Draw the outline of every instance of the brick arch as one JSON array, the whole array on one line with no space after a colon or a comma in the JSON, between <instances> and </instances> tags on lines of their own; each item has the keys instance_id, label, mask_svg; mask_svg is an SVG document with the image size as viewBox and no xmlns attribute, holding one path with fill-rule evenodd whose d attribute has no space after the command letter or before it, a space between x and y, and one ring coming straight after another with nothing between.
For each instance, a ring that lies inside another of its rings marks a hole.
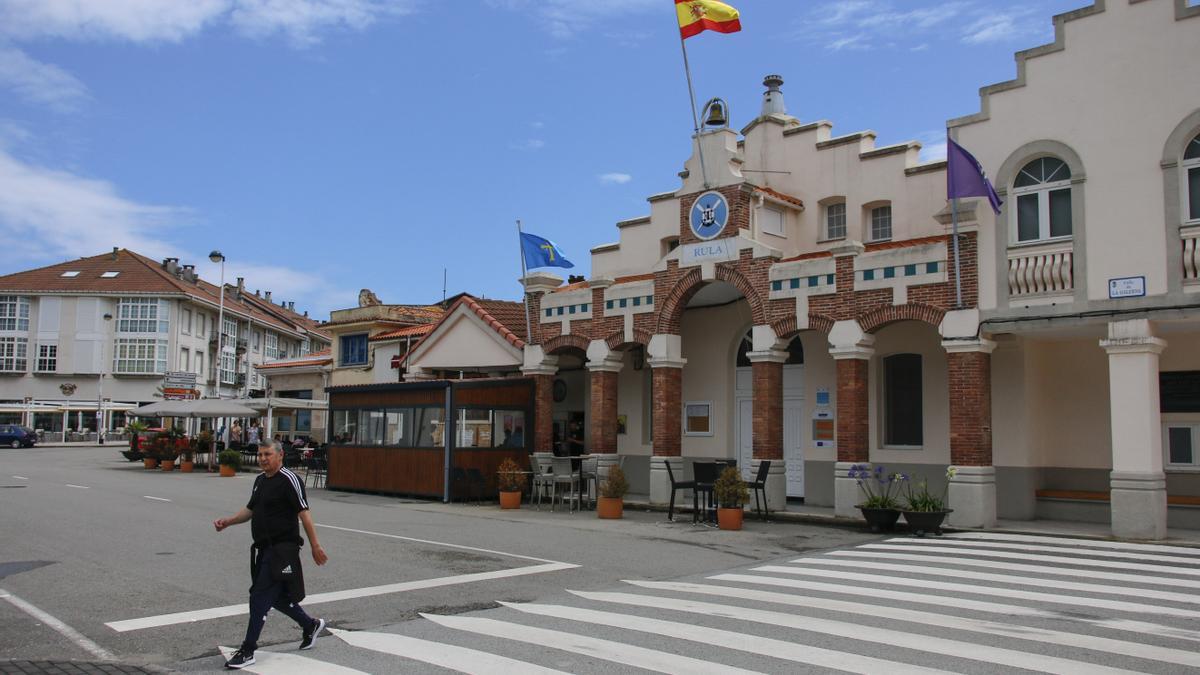
<instances>
[{"instance_id":1,"label":"brick arch","mask_svg":"<svg viewBox=\"0 0 1200 675\"><path fill-rule=\"evenodd\" d=\"M623 330L614 332L606 337L605 341L610 350L617 350L629 345L640 345L644 347L648 346L651 336L649 332L645 330L636 328L633 330L634 338L632 341L625 341L625 334Z\"/></svg>"},{"instance_id":2,"label":"brick arch","mask_svg":"<svg viewBox=\"0 0 1200 675\"><path fill-rule=\"evenodd\" d=\"M902 305L894 305L881 307L857 317L857 321L864 332L872 333L891 323L899 321L916 321L925 323L936 328L940 325L945 313L944 309L921 303L909 303Z\"/></svg>"},{"instance_id":3,"label":"brick arch","mask_svg":"<svg viewBox=\"0 0 1200 675\"><path fill-rule=\"evenodd\" d=\"M699 268L693 268L679 279L674 285L662 305L658 315L656 333L679 334L679 324L682 313L691 297L703 287L707 282L703 280ZM752 322L756 325L761 325L766 322L767 311L765 301L760 293L746 276L737 267L726 265L718 265L715 270L716 280L725 282L737 288L751 307Z\"/></svg>"},{"instance_id":4,"label":"brick arch","mask_svg":"<svg viewBox=\"0 0 1200 675\"><path fill-rule=\"evenodd\" d=\"M569 334L554 337L543 344L543 350L548 355L567 349L574 348L582 351L586 353L589 342L587 338L577 335Z\"/></svg>"},{"instance_id":5,"label":"brick arch","mask_svg":"<svg viewBox=\"0 0 1200 675\"><path fill-rule=\"evenodd\" d=\"M797 328L797 318L794 314L774 321L770 325L776 336L782 339L790 339L802 331ZM828 335L835 323L833 319L821 314L809 313L809 330L814 330Z\"/></svg>"}]
</instances>

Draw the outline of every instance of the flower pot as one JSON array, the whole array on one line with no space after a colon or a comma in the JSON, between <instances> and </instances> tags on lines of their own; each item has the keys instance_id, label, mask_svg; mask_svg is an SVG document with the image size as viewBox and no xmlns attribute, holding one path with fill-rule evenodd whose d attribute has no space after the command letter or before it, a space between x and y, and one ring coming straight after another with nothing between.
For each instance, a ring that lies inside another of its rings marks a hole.
<instances>
[{"instance_id":1,"label":"flower pot","mask_svg":"<svg viewBox=\"0 0 1200 675\"><path fill-rule=\"evenodd\" d=\"M600 519L621 519L623 516L623 499L618 497L606 497L600 496L597 502L597 514Z\"/></svg>"},{"instance_id":2,"label":"flower pot","mask_svg":"<svg viewBox=\"0 0 1200 675\"><path fill-rule=\"evenodd\" d=\"M194 462L185 460L180 463L180 469L182 473L189 473L193 472L194 468Z\"/></svg>"},{"instance_id":3,"label":"flower pot","mask_svg":"<svg viewBox=\"0 0 1200 675\"><path fill-rule=\"evenodd\" d=\"M236 470L233 466L227 465L220 465L220 477L232 477L236 475Z\"/></svg>"},{"instance_id":4,"label":"flower pot","mask_svg":"<svg viewBox=\"0 0 1200 675\"><path fill-rule=\"evenodd\" d=\"M158 460L154 458L144 457L143 460L144 464L144 468L152 470L158 468Z\"/></svg>"},{"instance_id":5,"label":"flower pot","mask_svg":"<svg viewBox=\"0 0 1200 675\"><path fill-rule=\"evenodd\" d=\"M174 470L175 463L173 459L171 460L162 460L160 463L160 467L162 471L166 472L170 472Z\"/></svg>"},{"instance_id":6,"label":"flower pot","mask_svg":"<svg viewBox=\"0 0 1200 675\"><path fill-rule=\"evenodd\" d=\"M947 515L954 510L948 509L941 511L902 511L909 528L916 536L922 537L929 532L939 536L942 534L941 525Z\"/></svg>"},{"instance_id":7,"label":"flower pot","mask_svg":"<svg viewBox=\"0 0 1200 675\"><path fill-rule=\"evenodd\" d=\"M885 508L867 507L859 504L858 506L872 533L888 532L892 531L901 514L898 510L890 508Z\"/></svg>"},{"instance_id":8,"label":"flower pot","mask_svg":"<svg viewBox=\"0 0 1200 675\"><path fill-rule=\"evenodd\" d=\"M520 507L522 494L521 492L508 492L502 491L499 493L500 501L500 505L502 509L519 509Z\"/></svg>"},{"instance_id":9,"label":"flower pot","mask_svg":"<svg viewBox=\"0 0 1200 675\"><path fill-rule=\"evenodd\" d=\"M741 508L728 508L720 507L717 511L719 529L724 530L741 530L743 525L744 510Z\"/></svg>"}]
</instances>

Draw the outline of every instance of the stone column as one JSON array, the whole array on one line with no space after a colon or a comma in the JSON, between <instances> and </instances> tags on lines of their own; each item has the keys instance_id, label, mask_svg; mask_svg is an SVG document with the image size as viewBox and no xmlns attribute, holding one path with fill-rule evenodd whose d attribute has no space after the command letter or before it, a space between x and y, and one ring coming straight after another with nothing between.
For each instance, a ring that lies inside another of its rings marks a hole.
<instances>
[{"instance_id":1,"label":"stone column","mask_svg":"<svg viewBox=\"0 0 1200 675\"><path fill-rule=\"evenodd\" d=\"M953 509L948 524L960 527L988 528L996 526L996 499L995 470L992 457L990 355L996 344L984 338L943 340L942 345L947 352L948 367L951 462L956 471L948 486L948 507Z\"/></svg>"},{"instance_id":2,"label":"stone column","mask_svg":"<svg viewBox=\"0 0 1200 675\"><path fill-rule=\"evenodd\" d=\"M1159 389L1159 357L1167 342L1154 336L1152 324L1146 318L1109 322L1107 339L1099 341L1109 356L1110 400L1113 465L1111 476L1111 523L1113 535L1121 538L1160 539L1165 537L1167 524L1167 495L1163 467Z\"/></svg>"},{"instance_id":3,"label":"stone column","mask_svg":"<svg viewBox=\"0 0 1200 675\"><path fill-rule=\"evenodd\" d=\"M786 508L786 470L783 452L783 421L782 417L783 365L787 358L787 352L775 349L748 352L747 356L752 364L753 387L752 428L752 448L753 454L752 475L756 477L762 460L771 461L767 478L766 495L769 510L777 511Z\"/></svg>"},{"instance_id":4,"label":"stone column","mask_svg":"<svg viewBox=\"0 0 1200 675\"><path fill-rule=\"evenodd\" d=\"M835 465L835 515L841 517L861 517L855 506L863 500L858 485L848 474L852 465L869 463L869 360L874 354L874 336L863 333L856 321L841 321L836 323L830 333L830 354L835 359L837 380L836 421L837 439L837 461Z\"/></svg>"},{"instance_id":5,"label":"stone column","mask_svg":"<svg viewBox=\"0 0 1200 675\"><path fill-rule=\"evenodd\" d=\"M672 471L677 481L683 480L682 437L682 369L686 362L681 355L681 340L679 335L660 334L653 336L648 348L649 355L648 362L652 370L653 421L652 436L653 453L650 470L650 504L667 504L671 497L671 485L664 462L670 462Z\"/></svg>"},{"instance_id":6,"label":"stone column","mask_svg":"<svg viewBox=\"0 0 1200 675\"><path fill-rule=\"evenodd\" d=\"M557 372L557 356L546 356L539 345L526 345L525 350L525 363L522 369L522 374L534 380L535 388L533 406L533 420L527 422L527 433L533 433L533 451L537 453L551 453L553 437L553 386L554 376Z\"/></svg>"}]
</instances>

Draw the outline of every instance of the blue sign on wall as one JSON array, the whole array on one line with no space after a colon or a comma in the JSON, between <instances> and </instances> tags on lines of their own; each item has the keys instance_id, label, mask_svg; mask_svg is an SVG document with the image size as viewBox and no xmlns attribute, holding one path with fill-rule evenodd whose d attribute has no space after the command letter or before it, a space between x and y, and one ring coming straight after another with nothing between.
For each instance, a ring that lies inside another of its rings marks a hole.
<instances>
[{"instance_id":1,"label":"blue sign on wall","mask_svg":"<svg viewBox=\"0 0 1200 675\"><path fill-rule=\"evenodd\" d=\"M697 237L703 240L711 239L717 236L724 230L729 218L729 207L726 198L718 192L711 191L703 194L694 201L689 214L690 228Z\"/></svg>"}]
</instances>

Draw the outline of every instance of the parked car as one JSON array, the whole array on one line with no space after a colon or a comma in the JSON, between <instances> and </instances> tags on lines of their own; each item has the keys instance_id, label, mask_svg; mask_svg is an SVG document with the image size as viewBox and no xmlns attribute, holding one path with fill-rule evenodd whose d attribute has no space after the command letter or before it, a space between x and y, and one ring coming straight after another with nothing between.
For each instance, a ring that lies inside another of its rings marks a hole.
<instances>
[{"instance_id":1,"label":"parked car","mask_svg":"<svg viewBox=\"0 0 1200 675\"><path fill-rule=\"evenodd\" d=\"M33 447L37 440L37 435L34 430L18 425L0 425L0 445L12 447L14 449L22 447Z\"/></svg>"}]
</instances>

